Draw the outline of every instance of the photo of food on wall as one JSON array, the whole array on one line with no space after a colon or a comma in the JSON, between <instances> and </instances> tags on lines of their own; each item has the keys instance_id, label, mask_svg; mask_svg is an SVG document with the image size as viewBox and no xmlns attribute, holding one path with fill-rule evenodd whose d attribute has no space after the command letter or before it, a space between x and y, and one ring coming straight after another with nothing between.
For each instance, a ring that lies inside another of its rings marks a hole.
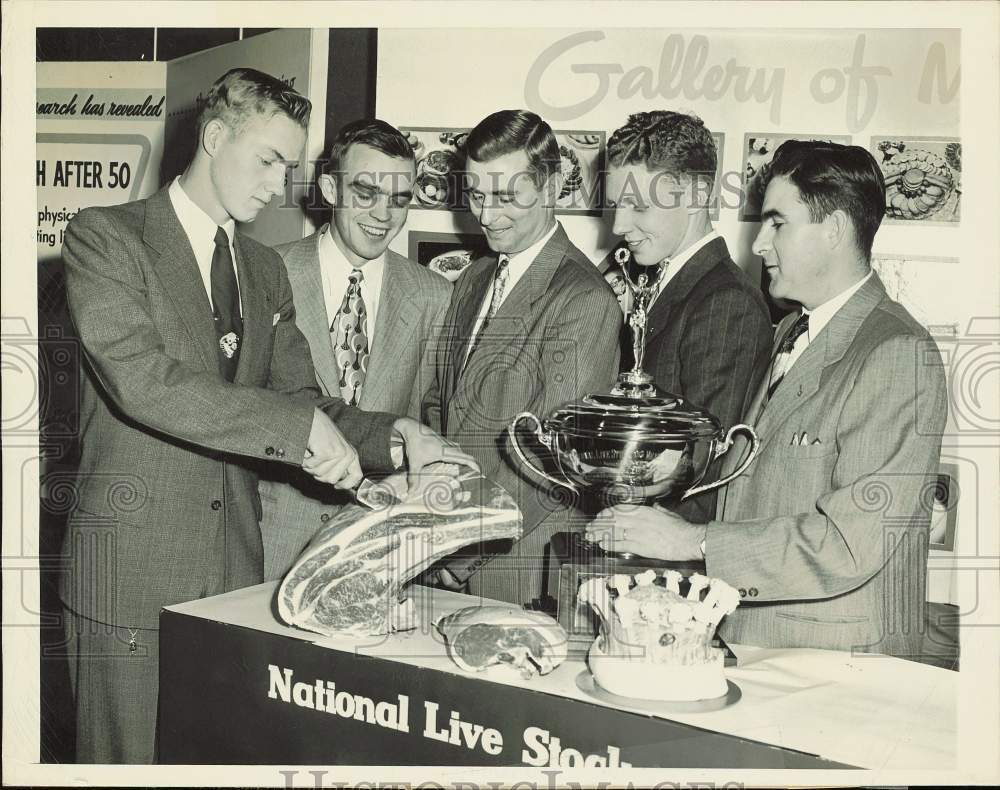
<instances>
[{"instance_id":1,"label":"photo of food on wall","mask_svg":"<svg viewBox=\"0 0 1000 790\"><path fill-rule=\"evenodd\" d=\"M412 208L448 210L467 210L467 205L461 179L465 155L464 148L469 129L460 128L418 127L400 127L413 148L417 164L417 180ZM600 175L604 160L606 133L602 131L570 131L555 131L559 147L563 179L563 187L557 199L556 213L600 214L602 181Z\"/></svg>"},{"instance_id":2,"label":"photo of food on wall","mask_svg":"<svg viewBox=\"0 0 1000 790\"><path fill-rule=\"evenodd\" d=\"M408 257L449 280L453 283L471 262L488 251L483 236L479 234L459 234L412 230L408 236Z\"/></svg>"},{"instance_id":3,"label":"photo of food on wall","mask_svg":"<svg viewBox=\"0 0 1000 790\"><path fill-rule=\"evenodd\" d=\"M962 148L958 138L941 138L873 137L869 149L882 169L886 184L886 221L903 223L916 221L929 222L958 223L960 219Z\"/></svg>"},{"instance_id":4,"label":"photo of food on wall","mask_svg":"<svg viewBox=\"0 0 1000 790\"><path fill-rule=\"evenodd\" d=\"M739 218L742 222L759 222L764 192L764 185L769 165L778 147L787 140L819 141L832 142L847 145L851 144L851 137L847 135L819 135L806 133L798 134L782 134L766 132L751 132L744 135L743 162L743 198Z\"/></svg>"}]
</instances>

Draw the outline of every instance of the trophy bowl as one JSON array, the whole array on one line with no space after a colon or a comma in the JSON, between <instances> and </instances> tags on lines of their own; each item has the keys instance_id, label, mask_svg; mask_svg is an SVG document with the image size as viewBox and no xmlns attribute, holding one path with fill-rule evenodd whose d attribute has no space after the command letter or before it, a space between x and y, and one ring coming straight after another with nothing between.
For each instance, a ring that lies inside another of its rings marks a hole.
<instances>
[{"instance_id":1,"label":"trophy bowl","mask_svg":"<svg viewBox=\"0 0 1000 790\"><path fill-rule=\"evenodd\" d=\"M638 503L659 500L669 504L724 485L739 476L753 460L759 448L758 438L750 426L739 424L725 431L714 416L679 396L657 392L641 398L634 394L615 394L614 390L608 394L592 394L558 409L542 421L529 411L518 414L507 428L513 447L522 464L543 478L576 491L586 490L609 501L621 503ZM553 453L562 480L536 467L523 453L517 437L517 427L524 422L532 422L537 439ZM706 485L700 485L711 463L730 449L735 435L741 432L747 435L751 452L731 474Z\"/></svg>"}]
</instances>

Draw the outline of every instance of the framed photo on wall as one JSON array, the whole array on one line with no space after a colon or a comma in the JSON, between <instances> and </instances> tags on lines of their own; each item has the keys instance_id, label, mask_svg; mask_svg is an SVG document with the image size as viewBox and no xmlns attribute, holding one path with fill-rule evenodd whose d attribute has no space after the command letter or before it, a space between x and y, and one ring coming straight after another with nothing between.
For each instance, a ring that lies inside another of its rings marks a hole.
<instances>
[{"instance_id":1,"label":"framed photo on wall","mask_svg":"<svg viewBox=\"0 0 1000 790\"><path fill-rule=\"evenodd\" d=\"M957 225L960 220L962 157L962 147L959 138L939 137L898 137L877 136L871 138L870 150L883 172L886 183L886 222L902 224L911 223Z\"/></svg>"},{"instance_id":2,"label":"framed photo on wall","mask_svg":"<svg viewBox=\"0 0 1000 790\"><path fill-rule=\"evenodd\" d=\"M784 141L793 140L833 142L847 145L851 143L851 137L847 135L820 135L807 133L797 134L787 134L768 132L747 132L744 137L743 158L743 196L739 216L739 221L750 222L759 222L764 192L764 182L774 153Z\"/></svg>"},{"instance_id":3,"label":"framed photo on wall","mask_svg":"<svg viewBox=\"0 0 1000 790\"><path fill-rule=\"evenodd\" d=\"M408 257L453 282L476 257L485 254L488 250L484 237L480 234L464 234L411 230L408 234Z\"/></svg>"}]
</instances>

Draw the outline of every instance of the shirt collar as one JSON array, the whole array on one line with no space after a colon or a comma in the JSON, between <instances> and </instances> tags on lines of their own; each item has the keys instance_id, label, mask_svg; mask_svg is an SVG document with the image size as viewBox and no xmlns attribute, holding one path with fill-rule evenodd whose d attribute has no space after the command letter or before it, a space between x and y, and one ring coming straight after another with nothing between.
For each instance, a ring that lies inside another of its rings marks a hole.
<instances>
[{"instance_id":1,"label":"shirt collar","mask_svg":"<svg viewBox=\"0 0 1000 790\"><path fill-rule=\"evenodd\" d=\"M710 242L719 237L718 231L711 229L708 232L680 253L669 259L668 264L672 276L689 260L699 251Z\"/></svg>"},{"instance_id":2,"label":"shirt collar","mask_svg":"<svg viewBox=\"0 0 1000 790\"><path fill-rule=\"evenodd\" d=\"M560 224L558 221L554 221L553 225L545 235L529 247L524 250L512 254L508 254L509 265L512 270L516 268L520 270L526 270L555 233Z\"/></svg>"},{"instance_id":3,"label":"shirt collar","mask_svg":"<svg viewBox=\"0 0 1000 790\"><path fill-rule=\"evenodd\" d=\"M810 343L828 323L833 317L866 282L872 277L873 271L869 270L868 274L852 286L822 304L811 310L803 308L802 313L809 316L808 336Z\"/></svg>"},{"instance_id":4,"label":"shirt collar","mask_svg":"<svg viewBox=\"0 0 1000 790\"><path fill-rule=\"evenodd\" d=\"M346 278L353 270L358 269L363 272L366 280L373 276L380 275L384 266L385 252L377 258L366 261L361 267L356 266L350 262L332 237L332 225L327 223L321 233L319 243L321 260L325 260Z\"/></svg>"},{"instance_id":5,"label":"shirt collar","mask_svg":"<svg viewBox=\"0 0 1000 790\"><path fill-rule=\"evenodd\" d=\"M668 259L663 271L656 285L656 290L650 304L662 293L665 287L680 271L683 266L698 252L709 243L720 236L716 230L710 229L706 234L672 258Z\"/></svg>"},{"instance_id":6,"label":"shirt collar","mask_svg":"<svg viewBox=\"0 0 1000 790\"><path fill-rule=\"evenodd\" d=\"M187 195L178 177L173 180L168 190L171 203L182 227L195 253L214 241L218 226L210 216ZM231 248L234 242L235 221L230 217L221 227L226 231Z\"/></svg>"}]
</instances>

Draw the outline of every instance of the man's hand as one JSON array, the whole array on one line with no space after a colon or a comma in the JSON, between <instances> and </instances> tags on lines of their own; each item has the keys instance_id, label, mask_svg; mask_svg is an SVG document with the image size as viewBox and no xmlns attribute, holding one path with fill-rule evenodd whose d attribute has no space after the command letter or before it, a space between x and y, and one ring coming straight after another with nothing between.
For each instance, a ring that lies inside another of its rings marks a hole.
<instances>
[{"instance_id":1,"label":"man's hand","mask_svg":"<svg viewBox=\"0 0 1000 790\"><path fill-rule=\"evenodd\" d=\"M301 468L319 481L332 484L339 489L351 489L358 485L362 478L357 452L327 415L315 408L309 439L307 443L307 455Z\"/></svg>"},{"instance_id":2,"label":"man's hand","mask_svg":"<svg viewBox=\"0 0 1000 790\"><path fill-rule=\"evenodd\" d=\"M418 485L421 470L430 463L441 462L463 465L479 473L479 466L473 457L462 451L458 444L446 439L428 427L411 418L398 418L393 427L405 443L405 451L408 463L408 482L412 489Z\"/></svg>"},{"instance_id":3,"label":"man's hand","mask_svg":"<svg viewBox=\"0 0 1000 790\"><path fill-rule=\"evenodd\" d=\"M629 552L648 558L676 561L702 559L701 542L705 539L706 525L692 524L674 513L663 508L629 505L619 505L601 511L586 529L586 539L600 545L603 550L614 552Z\"/></svg>"},{"instance_id":4,"label":"man's hand","mask_svg":"<svg viewBox=\"0 0 1000 790\"><path fill-rule=\"evenodd\" d=\"M434 572L433 580L444 589L459 592L468 592L468 582L463 583L458 581L454 575L447 568L440 568Z\"/></svg>"}]
</instances>

